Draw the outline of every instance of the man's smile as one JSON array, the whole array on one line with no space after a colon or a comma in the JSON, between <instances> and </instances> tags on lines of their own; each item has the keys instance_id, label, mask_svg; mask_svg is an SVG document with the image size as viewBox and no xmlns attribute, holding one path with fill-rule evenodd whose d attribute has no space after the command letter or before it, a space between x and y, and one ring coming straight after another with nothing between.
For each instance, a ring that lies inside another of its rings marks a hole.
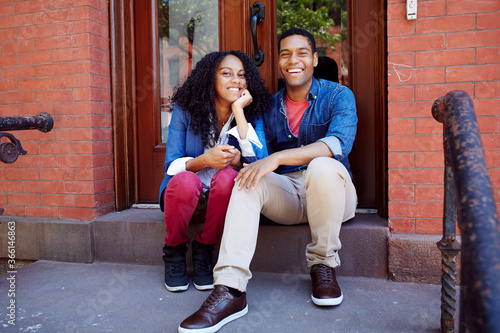
<instances>
[{"instance_id":1,"label":"man's smile","mask_svg":"<svg viewBox=\"0 0 500 333\"><path fill-rule=\"evenodd\" d=\"M287 72L292 76L297 76L301 74L304 70L301 68L290 68L292 69L288 69Z\"/></svg>"}]
</instances>

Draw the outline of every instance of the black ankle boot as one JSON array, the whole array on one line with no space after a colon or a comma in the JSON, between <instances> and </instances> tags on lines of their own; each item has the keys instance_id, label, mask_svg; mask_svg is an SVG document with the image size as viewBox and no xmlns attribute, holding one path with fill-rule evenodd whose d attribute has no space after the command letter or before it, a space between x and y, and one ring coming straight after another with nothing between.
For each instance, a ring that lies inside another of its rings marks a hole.
<instances>
[{"instance_id":1,"label":"black ankle boot","mask_svg":"<svg viewBox=\"0 0 500 333\"><path fill-rule=\"evenodd\" d=\"M163 249L164 254L163 259L165 262L165 287L170 291L182 291L187 290L189 285L189 281L186 268L186 257L187 247L186 243L175 246L176 247L172 247L165 245Z\"/></svg>"},{"instance_id":2,"label":"black ankle boot","mask_svg":"<svg viewBox=\"0 0 500 333\"><path fill-rule=\"evenodd\" d=\"M202 244L195 240L192 243L192 256L194 269L194 273L193 280L195 288L199 290L208 290L213 289L213 257L214 245L208 245Z\"/></svg>"}]
</instances>

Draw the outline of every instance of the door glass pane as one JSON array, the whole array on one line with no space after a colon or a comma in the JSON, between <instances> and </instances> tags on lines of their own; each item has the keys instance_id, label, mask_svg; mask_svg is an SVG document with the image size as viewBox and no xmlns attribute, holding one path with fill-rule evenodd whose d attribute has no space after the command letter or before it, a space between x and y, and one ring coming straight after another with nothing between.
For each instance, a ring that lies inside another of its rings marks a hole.
<instances>
[{"instance_id":1,"label":"door glass pane","mask_svg":"<svg viewBox=\"0 0 500 333\"><path fill-rule=\"evenodd\" d=\"M170 100L177 85L182 84L196 64L205 54L219 50L219 25L218 0L158 0L159 48L160 52L161 110L161 131L163 144L167 141L169 124L172 108Z\"/></svg>"},{"instance_id":2,"label":"door glass pane","mask_svg":"<svg viewBox=\"0 0 500 333\"><path fill-rule=\"evenodd\" d=\"M348 85L348 71L349 63L347 33L347 0L277 0L277 31L278 37L287 29L296 27L305 29L312 33L315 37L317 50L319 58L319 63L314 75L317 78L322 78ZM283 85L282 80L280 80L279 89Z\"/></svg>"}]
</instances>

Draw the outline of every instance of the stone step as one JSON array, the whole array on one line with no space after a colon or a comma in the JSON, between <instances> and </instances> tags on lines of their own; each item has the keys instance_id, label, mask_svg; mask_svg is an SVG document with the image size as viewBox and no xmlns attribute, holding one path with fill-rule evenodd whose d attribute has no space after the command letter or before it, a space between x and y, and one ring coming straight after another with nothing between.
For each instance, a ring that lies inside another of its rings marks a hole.
<instances>
[{"instance_id":1,"label":"stone step","mask_svg":"<svg viewBox=\"0 0 500 333\"><path fill-rule=\"evenodd\" d=\"M95 253L95 260L104 262L129 263L151 265L163 265L162 250L164 243L165 230L162 212L158 209L131 209L121 212L116 212L105 215L92 222ZM343 225L340 236L343 248L340 253L342 265L337 271L339 275L379 278L387 278L387 245L389 233L386 220L380 218L374 214L357 216ZM260 227L257 248L251 267L252 271L280 273L304 273L309 271L305 263L305 247L310 241L310 232L307 224L288 226L279 225L263 219ZM188 229L188 233L191 237L201 228L201 224L191 224ZM188 252L188 268L190 259L190 252Z\"/></svg>"},{"instance_id":2,"label":"stone step","mask_svg":"<svg viewBox=\"0 0 500 333\"><path fill-rule=\"evenodd\" d=\"M16 234L16 259L21 260L51 260L56 261L90 263L96 261L118 263L153 265L164 265L162 260L165 230L162 212L158 209L133 209L107 214L92 221L84 221L11 217L0 216L0 239L2 244L7 243L8 223L15 222ZM338 275L378 278L388 278L388 232L387 221L374 214L364 215L359 213L355 218L344 223L340 236L343 245L340 255L342 264L337 271ZM305 247L310 241L310 231L307 224L289 226L279 225L262 218L256 251L251 267L252 271L279 273L305 273L310 272L305 263ZM188 233L192 238L201 227L202 223L194 223L188 227ZM7 247L1 247L0 258L8 258ZM191 267L189 249L188 256L188 267Z\"/></svg>"},{"instance_id":3,"label":"stone step","mask_svg":"<svg viewBox=\"0 0 500 333\"><path fill-rule=\"evenodd\" d=\"M84 221L42 218L30 218L22 217L0 216L0 244L8 244L8 231L14 231L15 255L16 261L22 260L35 261L40 259L57 261L89 263L94 261L93 230L92 232L93 221ZM8 246L0 246L0 258L8 258Z\"/></svg>"}]
</instances>

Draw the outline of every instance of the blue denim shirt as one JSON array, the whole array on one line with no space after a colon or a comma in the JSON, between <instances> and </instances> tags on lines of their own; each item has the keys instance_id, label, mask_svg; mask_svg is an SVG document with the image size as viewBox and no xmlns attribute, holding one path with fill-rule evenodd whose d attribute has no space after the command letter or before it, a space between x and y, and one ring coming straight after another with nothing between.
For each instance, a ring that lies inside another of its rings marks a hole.
<instances>
[{"instance_id":1,"label":"blue denim shirt","mask_svg":"<svg viewBox=\"0 0 500 333\"><path fill-rule=\"evenodd\" d=\"M171 163L175 160L182 157L196 157L203 154L205 149L200 135L195 135L191 129L191 115L178 106L175 106L173 111L171 120L169 126L169 131L165 157L164 170L165 171L164 178L160 186L159 195L159 201L161 210L163 211L163 201L162 196L165 189L172 176L168 175L167 171ZM251 163L258 159L268 156L268 152L265 143L265 138L263 120L260 118L252 123L252 124L259 140L262 144L262 148L257 147L254 143L251 143L255 154L254 158L241 156L241 161L245 163ZM241 150L237 139L230 135L228 143L236 148Z\"/></svg>"},{"instance_id":2,"label":"blue denim shirt","mask_svg":"<svg viewBox=\"0 0 500 333\"><path fill-rule=\"evenodd\" d=\"M331 150L334 158L341 162L352 176L348 159L348 155L351 151L355 137L357 125L356 105L354 96L350 89L340 84L325 80L314 78L307 99L309 105L305 111L299 127L299 133L298 138L291 132L286 114L286 87L274 95L273 102L269 111L265 117L267 147L269 154L277 151L304 146L319 141L324 142ZM299 166L290 166L282 165L275 171L281 174L307 169L307 165Z\"/></svg>"}]
</instances>

